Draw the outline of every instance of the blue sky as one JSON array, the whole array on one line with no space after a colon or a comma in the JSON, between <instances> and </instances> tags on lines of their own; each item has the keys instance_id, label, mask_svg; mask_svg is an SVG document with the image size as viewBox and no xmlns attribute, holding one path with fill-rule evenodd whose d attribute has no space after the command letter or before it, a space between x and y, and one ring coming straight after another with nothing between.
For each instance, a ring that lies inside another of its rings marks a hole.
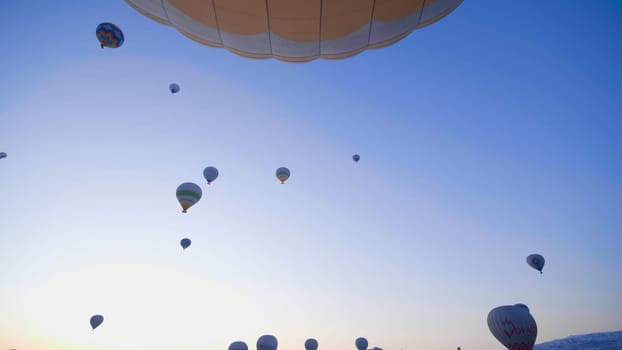
<instances>
[{"instance_id":1,"label":"blue sky","mask_svg":"<svg viewBox=\"0 0 622 350\"><path fill-rule=\"evenodd\" d=\"M0 347L24 349L224 348L237 339L252 345L261 334L274 333L283 349L301 347L307 337L316 337L321 348L350 347L358 335L385 349L499 349L486 326L486 314L495 306L520 302L528 304L539 326L538 343L576 333L617 330L622 324L622 261L619 257L622 226L622 67L622 6L617 1L528 3L468 0L443 20L383 49L371 50L344 60L289 64L274 60L251 60L191 42L173 29L144 18L123 2L26 1L0 5L4 42L0 61L4 70L0 93L0 150L9 154L0 164ZM97 24L107 20L122 26L127 40L118 50L101 50L93 32ZM172 193L184 181L199 183L205 197L184 216ZM525 256L539 252L547 259L543 276L526 266ZM208 188L200 173L208 164L219 168L221 176ZM287 165L293 174L285 185L278 184L273 171ZM98 312L107 320L92 333L87 319ZM177 242L186 235L194 244L183 254ZM181 93L170 95L168 83L180 83ZM362 155L360 163L351 162L353 152Z\"/></svg>"}]
</instances>

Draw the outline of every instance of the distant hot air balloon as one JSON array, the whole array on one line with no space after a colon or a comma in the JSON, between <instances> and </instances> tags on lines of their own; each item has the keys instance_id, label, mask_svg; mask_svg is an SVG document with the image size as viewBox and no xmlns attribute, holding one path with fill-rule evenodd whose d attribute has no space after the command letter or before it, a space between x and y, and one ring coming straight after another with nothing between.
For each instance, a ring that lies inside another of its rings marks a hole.
<instances>
[{"instance_id":1,"label":"distant hot air balloon","mask_svg":"<svg viewBox=\"0 0 622 350\"><path fill-rule=\"evenodd\" d=\"M231 343L227 350L248 350L248 347L246 343L241 341L236 341L232 343Z\"/></svg>"},{"instance_id":2,"label":"distant hot air balloon","mask_svg":"<svg viewBox=\"0 0 622 350\"><path fill-rule=\"evenodd\" d=\"M219 173L219 172L216 167L210 166L209 166L204 169L203 174L208 184L210 184L218 177Z\"/></svg>"},{"instance_id":3,"label":"distant hot air balloon","mask_svg":"<svg viewBox=\"0 0 622 350\"><path fill-rule=\"evenodd\" d=\"M258 339L257 344L257 350L276 350L278 345L278 343L277 338L271 335L263 335Z\"/></svg>"},{"instance_id":4,"label":"distant hot air balloon","mask_svg":"<svg viewBox=\"0 0 622 350\"><path fill-rule=\"evenodd\" d=\"M183 238L180 242L180 244L184 250L190 246L191 244L191 240L187 238Z\"/></svg>"},{"instance_id":5,"label":"distant hot air balloon","mask_svg":"<svg viewBox=\"0 0 622 350\"><path fill-rule=\"evenodd\" d=\"M108 47L113 48L117 48L121 46L124 41L124 37L123 33L119 27L111 23L106 22L98 25L96 29L96 34L98 39L100 43L101 48Z\"/></svg>"},{"instance_id":6,"label":"distant hot air balloon","mask_svg":"<svg viewBox=\"0 0 622 350\"><path fill-rule=\"evenodd\" d=\"M318 342L316 339L310 338L306 340L304 344L306 350L317 350L318 346Z\"/></svg>"},{"instance_id":7,"label":"distant hot air balloon","mask_svg":"<svg viewBox=\"0 0 622 350\"><path fill-rule=\"evenodd\" d=\"M355 340L355 345L358 350L367 350L368 346L368 342L366 338L362 337L360 337Z\"/></svg>"},{"instance_id":8,"label":"distant hot air balloon","mask_svg":"<svg viewBox=\"0 0 622 350\"><path fill-rule=\"evenodd\" d=\"M174 94L180 91L180 86L178 84L174 83L173 83L169 85L169 89L172 94Z\"/></svg>"},{"instance_id":9,"label":"distant hot air balloon","mask_svg":"<svg viewBox=\"0 0 622 350\"><path fill-rule=\"evenodd\" d=\"M420 0L333 0L329 1L311 0L292 0L270 1L261 0L215 1L163 0L125 0L129 5L145 16L159 23L170 26L196 42L213 47L224 47L236 54L251 58L273 58L290 62L306 62L317 58L338 59L349 57L368 49L388 46L404 38L414 31L434 23L445 17L461 4L463 0L424 1Z\"/></svg>"},{"instance_id":10,"label":"distant hot air balloon","mask_svg":"<svg viewBox=\"0 0 622 350\"><path fill-rule=\"evenodd\" d=\"M530 254L526 259L528 265L542 273L542 271L545 261L544 257L538 254Z\"/></svg>"},{"instance_id":11,"label":"distant hot air balloon","mask_svg":"<svg viewBox=\"0 0 622 350\"><path fill-rule=\"evenodd\" d=\"M354 154L352 157L352 159L356 162L358 162L360 160L360 156L358 154Z\"/></svg>"},{"instance_id":12,"label":"distant hot air balloon","mask_svg":"<svg viewBox=\"0 0 622 350\"><path fill-rule=\"evenodd\" d=\"M198 202L202 196L202 191L200 187L194 183L186 182L179 185L176 191L176 195L179 202L182 208L182 212L186 213L188 209Z\"/></svg>"},{"instance_id":13,"label":"distant hot air balloon","mask_svg":"<svg viewBox=\"0 0 622 350\"><path fill-rule=\"evenodd\" d=\"M100 325L101 325L104 319L105 318L101 315L93 315L90 319L90 324L93 330L94 330Z\"/></svg>"},{"instance_id":14,"label":"distant hot air balloon","mask_svg":"<svg viewBox=\"0 0 622 350\"><path fill-rule=\"evenodd\" d=\"M0 152L0 159L6 158L7 156L8 155L4 152Z\"/></svg>"},{"instance_id":15,"label":"distant hot air balloon","mask_svg":"<svg viewBox=\"0 0 622 350\"><path fill-rule=\"evenodd\" d=\"M524 304L510 306L510 305L497 307L490 311L487 318L487 323L490 330L496 339L500 342L509 350L532 350L537 336L537 324L527 308Z\"/></svg>"},{"instance_id":16,"label":"distant hot air balloon","mask_svg":"<svg viewBox=\"0 0 622 350\"><path fill-rule=\"evenodd\" d=\"M281 184L285 184L284 183L290 176L290 172L288 168L284 167L281 167L276 170L276 177L280 180Z\"/></svg>"}]
</instances>

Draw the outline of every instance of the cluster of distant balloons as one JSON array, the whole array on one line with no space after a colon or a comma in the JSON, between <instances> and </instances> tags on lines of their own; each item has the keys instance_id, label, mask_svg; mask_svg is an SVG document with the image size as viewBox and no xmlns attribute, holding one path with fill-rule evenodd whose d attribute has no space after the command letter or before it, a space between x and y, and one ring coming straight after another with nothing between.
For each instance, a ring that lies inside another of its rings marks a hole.
<instances>
[{"instance_id":1,"label":"cluster of distant balloons","mask_svg":"<svg viewBox=\"0 0 622 350\"><path fill-rule=\"evenodd\" d=\"M274 35L274 39L268 42L269 48L264 52L253 52L262 45L254 45L263 40L263 34L253 34L255 39L249 39L242 33L226 33L230 42L225 43L225 35L220 36L221 28L215 28L221 41L216 42L208 38L214 30L209 23L197 22L196 18L213 18L206 13L199 16L185 13L183 9L177 9L178 15L172 19L164 15L167 7L175 7L167 0L149 0L142 1L126 0L135 10L156 21L173 26L183 34L196 41L211 46L226 47L235 53L246 57L259 58L273 57L283 61L298 62L308 61L319 57L328 58L346 58L368 48L387 46L406 36L412 31L435 22L447 15L460 4L462 0L447 1L438 6L425 3L421 9L415 6L400 7L401 1L386 7L378 18L374 14L367 24L370 28L367 44L360 44L352 51L351 47L354 41L348 34L336 38L316 36L320 42L331 42L333 46L306 42L302 38L303 31L292 31L290 27L278 28L286 22L289 26L294 27L301 21L274 21L274 27L269 29L283 36ZM510 350L532 350L537 336L537 325L527 306L523 304L515 304L496 307L488 313L487 324L494 337ZM118 48L124 43L124 35L120 28L112 23L102 23L95 29L101 47ZM177 198L184 213L202 198L202 189L194 183L186 182L177 187ZM278 343L274 336L264 335L257 340L257 350L276 350ZM530 254L526 260L527 264L541 273L545 262L544 257L538 254ZM266 17L272 13L296 13L296 7L301 4L283 2L279 11L267 11ZM204 176L209 184L218 177L218 170L212 166L204 169ZM281 167L276 170L276 176L282 184L292 175L287 167ZM229 345L229 350L248 350L246 343L238 341ZM368 343L365 338L359 338L354 342L358 350L367 350ZM103 322L103 315L94 315L90 320L93 330ZM305 343L306 350L317 350L318 342L314 339L308 339ZM190 246L191 240L186 237L179 242L184 250ZM172 94L178 93L181 87L174 83L168 87ZM329 23L330 17L318 19L317 23ZM418 22L409 26L402 23L414 21L413 18L418 18ZM351 157L356 162L360 161L360 156L356 154ZM343 27L348 23L357 21L342 20ZM202 28L198 31L192 29L197 25ZM293 34L292 38L286 37L288 32ZM317 51L326 46L326 52ZM6 153L0 153L0 158L6 157ZM414 16L417 10L423 15ZM207 11L211 11L212 7L206 7ZM307 27L306 32L313 34ZM383 25L373 26L377 22ZM347 33L345 26L342 32Z\"/></svg>"},{"instance_id":2,"label":"cluster of distant balloons","mask_svg":"<svg viewBox=\"0 0 622 350\"><path fill-rule=\"evenodd\" d=\"M490 311L487 318L487 322L489 329L495 338L510 350L514 350L533 349L537 335L537 325L527 306L523 304L515 304L496 307ZM258 340L256 346L258 350L276 350L278 345L277 338L271 335L263 335ZM229 346L228 350L248 350L247 343L240 341L235 341ZM95 315L90 318L90 323L93 330L102 324L104 319L102 315ZM368 346L368 340L362 337L355 339L355 345L358 350L367 350ZM306 350L318 350L318 340L311 338L305 341L304 345Z\"/></svg>"},{"instance_id":3,"label":"cluster of distant balloons","mask_svg":"<svg viewBox=\"0 0 622 350\"><path fill-rule=\"evenodd\" d=\"M258 338L256 345L257 350L277 350L278 345L278 341L276 337L272 335L263 335ZM248 347L246 343L242 341L234 341L229 345L228 350L248 350ZM317 340L313 338L309 338L304 342L305 350L317 350L319 345ZM103 323L104 319L102 315L93 315L90 320L91 327L94 330ZM368 342L366 338L360 337L355 340L355 345L358 350L367 350L368 346ZM375 348L373 349L383 350L379 348Z\"/></svg>"}]
</instances>

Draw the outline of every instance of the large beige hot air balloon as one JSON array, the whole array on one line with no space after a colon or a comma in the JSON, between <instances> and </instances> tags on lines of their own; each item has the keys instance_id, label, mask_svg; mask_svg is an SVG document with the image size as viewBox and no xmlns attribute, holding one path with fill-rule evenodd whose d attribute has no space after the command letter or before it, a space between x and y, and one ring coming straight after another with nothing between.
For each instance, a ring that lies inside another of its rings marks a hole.
<instances>
[{"instance_id":1,"label":"large beige hot air balloon","mask_svg":"<svg viewBox=\"0 0 622 350\"><path fill-rule=\"evenodd\" d=\"M125 0L129 5L152 20L174 27L184 35L202 44L217 47L224 47L237 54L253 58L274 58L291 62L304 62L319 58L339 59L351 56L369 48L378 48L390 45L405 37L413 31L431 24L443 18L461 4L463 0L201 0Z\"/></svg>"}]
</instances>

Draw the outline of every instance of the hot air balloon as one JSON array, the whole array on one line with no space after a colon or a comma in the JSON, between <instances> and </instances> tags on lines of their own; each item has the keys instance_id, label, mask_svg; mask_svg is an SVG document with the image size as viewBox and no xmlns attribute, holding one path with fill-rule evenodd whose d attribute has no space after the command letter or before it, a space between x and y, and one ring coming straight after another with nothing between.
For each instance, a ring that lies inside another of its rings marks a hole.
<instances>
[{"instance_id":1,"label":"hot air balloon","mask_svg":"<svg viewBox=\"0 0 622 350\"><path fill-rule=\"evenodd\" d=\"M310 0L267 1L261 0L194 1L184 0L125 0L129 5L145 16L155 21L172 27L196 42L213 47L223 47L236 54L251 58L273 58L290 62L305 62L318 58L339 59L351 56L370 48L381 48L392 44L407 36L413 31L434 23L446 16L461 4L463 0L424 1L420 0L334 0L330 1Z\"/></svg>"},{"instance_id":2,"label":"hot air balloon","mask_svg":"<svg viewBox=\"0 0 622 350\"><path fill-rule=\"evenodd\" d=\"M500 342L509 350L532 350L537 336L537 324L527 308L524 304L510 306L510 305L497 307L490 311L487 318L487 323L490 330L496 339Z\"/></svg>"},{"instance_id":3,"label":"hot air balloon","mask_svg":"<svg viewBox=\"0 0 622 350\"><path fill-rule=\"evenodd\" d=\"M90 324L92 328L92 330L94 330L100 325L103 323L104 317L101 315L93 315L90 319Z\"/></svg>"},{"instance_id":4,"label":"hot air balloon","mask_svg":"<svg viewBox=\"0 0 622 350\"><path fill-rule=\"evenodd\" d=\"M209 166L204 169L203 174L208 184L211 184L218 176L219 174L218 169L212 166Z\"/></svg>"},{"instance_id":5,"label":"hot air balloon","mask_svg":"<svg viewBox=\"0 0 622 350\"><path fill-rule=\"evenodd\" d=\"M123 33L119 27L111 23L106 22L98 25L96 29L96 34L102 48L107 47L113 48L117 48L121 46L124 41L124 37Z\"/></svg>"},{"instance_id":6,"label":"hot air balloon","mask_svg":"<svg viewBox=\"0 0 622 350\"><path fill-rule=\"evenodd\" d=\"M316 339L310 338L306 340L304 344L306 350L317 350L318 346L318 342Z\"/></svg>"},{"instance_id":7,"label":"hot air balloon","mask_svg":"<svg viewBox=\"0 0 622 350\"><path fill-rule=\"evenodd\" d=\"M191 240L187 238L183 238L180 242L180 246L181 244L183 251L191 245Z\"/></svg>"},{"instance_id":8,"label":"hot air balloon","mask_svg":"<svg viewBox=\"0 0 622 350\"><path fill-rule=\"evenodd\" d=\"M4 152L0 152L0 159L6 158L7 156L8 155Z\"/></svg>"},{"instance_id":9,"label":"hot air balloon","mask_svg":"<svg viewBox=\"0 0 622 350\"><path fill-rule=\"evenodd\" d=\"M180 88L178 84L174 83L173 83L169 85L169 90L170 90L172 94L174 94L180 91Z\"/></svg>"},{"instance_id":10,"label":"hot air balloon","mask_svg":"<svg viewBox=\"0 0 622 350\"><path fill-rule=\"evenodd\" d=\"M271 335L263 335L258 339L257 344L257 350L276 350L278 345L278 343L277 338Z\"/></svg>"},{"instance_id":11,"label":"hot air balloon","mask_svg":"<svg viewBox=\"0 0 622 350\"><path fill-rule=\"evenodd\" d=\"M355 345L358 350L367 350L368 346L368 342L366 338L362 337L360 337L355 340Z\"/></svg>"},{"instance_id":12,"label":"hot air balloon","mask_svg":"<svg viewBox=\"0 0 622 350\"><path fill-rule=\"evenodd\" d=\"M202 191L200 187L194 183L186 182L179 185L176 191L176 195L179 202L182 208L182 212L186 213L188 209L198 202L202 196Z\"/></svg>"},{"instance_id":13,"label":"hot air balloon","mask_svg":"<svg viewBox=\"0 0 622 350\"><path fill-rule=\"evenodd\" d=\"M354 154L352 157L352 159L356 162L358 162L360 160L360 156L358 154Z\"/></svg>"},{"instance_id":14,"label":"hot air balloon","mask_svg":"<svg viewBox=\"0 0 622 350\"><path fill-rule=\"evenodd\" d=\"M227 350L248 350L248 347L246 343L241 341L236 341L232 343L231 343Z\"/></svg>"},{"instance_id":15,"label":"hot air balloon","mask_svg":"<svg viewBox=\"0 0 622 350\"><path fill-rule=\"evenodd\" d=\"M276 170L276 177L280 180L281 184L285 184L284 183L290 176L290 172L288 168L284 167L281 167Z\"/></svg>"},{"instance_id":16,"label":"hot air balloon","mask_svg":"<svg viewBox=\"0 0 622 350\"><path fill-rule=\"evenodd\" d=\"M537 270L542 274L542 271L545 261L544 257L538 254L530 254L526 259L528 265Z\"/></svg>"}]
</instances>

